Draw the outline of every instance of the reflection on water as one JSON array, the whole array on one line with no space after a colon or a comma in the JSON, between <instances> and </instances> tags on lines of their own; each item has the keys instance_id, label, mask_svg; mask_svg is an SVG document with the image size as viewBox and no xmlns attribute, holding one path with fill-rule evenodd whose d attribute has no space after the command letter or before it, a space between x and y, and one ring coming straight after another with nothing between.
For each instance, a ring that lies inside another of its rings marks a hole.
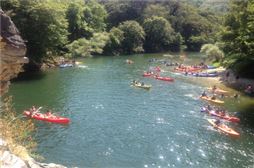
<instances>
[{"instance_id":1,"label":"reflection on water","mask_svg":"<svg viewBox=\"0 0 254 168\"><path fill-rule=\"evenodd\" d=\"M69 126L64 126L35 121L38 127L36 138L38 139L38 153L44 157L46 162L60 163L67 166L90 167L198 167L250 167L254 165L254 154L252 129L247 129L241 124L229 124L242 134L239 139L233 139L219 132L209 125L206 119L210 117L200 112L200 107L206 104L197 98L206 87L214 82L196 78L190 78L170 72L170 67L164 67L163 75L174 77L177 81L170 83L141 77L142 72L154 64L147 61L157 55L140 55L132 57L103 57L91 58L82 60L87 68L73 68L49 70L44 77L37 80L18 81L11 86L10 93L14 95L15 106L20 113L25 109L34 105L50 108L60 114L70 118L72 122ZM130 87L130 82L134 79L139 79L153 86L151 91ZM225 106L233 112L238 111L237 107L246 99L242 97L237 103L227 97ZM134 64L125 64L125 59L133 59Z\"/></svg>"}]
</instances>

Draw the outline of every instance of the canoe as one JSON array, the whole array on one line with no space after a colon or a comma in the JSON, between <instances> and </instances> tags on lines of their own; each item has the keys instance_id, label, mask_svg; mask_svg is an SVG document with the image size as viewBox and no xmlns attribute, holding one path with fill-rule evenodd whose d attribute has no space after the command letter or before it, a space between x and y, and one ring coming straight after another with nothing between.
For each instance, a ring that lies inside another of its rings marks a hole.
<instances>
[{"instance_id":1,"label":"canoe","mask_svg":"<svg viewBox=\"0 0 254 168\"><path fill-rule=\"evenodd\" d=\"M201 108L201 112L206 112L210 115L215 116L222 119L232 122L239 123L240 121L240 119L238 117L230 116L226 114L227 115L223 115L219 113L217 113L213 110L210 110L210 112L207 108L203 107Z\"/></svg>"},{"instance_id":2,"label":"canoe","mask_svg":"<svg viewBox=\"0 0 254 168\"><path fill-rule=\"evenodd\" d=\"M24 115L27 115L25 116L30 117L37 120L45 121L53 123L62 124L67 124L71 121L69 120L71 119L67 118L53 115L50 115L39 113L38 112L33 115L32 116L30 111L24 111Z\"/></svg>"},{"instance_id":3,"label":"canoe","mask_svg":"<svg viewBox=\"0 0 254 168\"><path fill-rule=\"evenodd\" d=\"M131 84L131 86L137 87L145 89L149 89L153 86L151 85L141 85L140 83L138 84Z\"/></svg>"},{"instance_id":4,"label":"canoe","mask_svg":"<svg viewBox=\"0 0 254 168\"><path fill-rule=\"evenodd\" d=\"M201 99L211 102L219 104L224 104L224 101L223 101L217 99L213 100L212 99L208 97L200 96Z\"/></svg>"},{"instance_id":5,"label":"canoe","mask_svg":"<svg viewBox=\"0 0 254 168\"><path fill-rule=\"evenodd\" d=\"M169 77L165 77L155 76L155 79L159 80L168 81L174 81L174 79Z\"/></svg>"},{"instance_id":6,"label":"canoe","mask_svg":"<svg viewBox=\"0 0 254 168\"><path fill-rule=\"evenodd\" d=\"M238 137L240 136L240 134L231 128L226 125L221 123L221 124L216 125L215 122L215 120L213 119L207 119L210 124L215 128L220 130L222 132L226 134L231 136Z\"/></svg>"},{"instance_id":7,"label":"canoe","mask_svg":"<svg viewBox=\"0 0 254 168\"><path fill-rule=\"evenodd\" d=\"M229 92L221 89L219 89L218 88L214 91L215 93L224 94L228 93ZM208 90L213 92L213 91L214 90L210 87L209 89L208 87Z\"/></svg>"}]
</instances>

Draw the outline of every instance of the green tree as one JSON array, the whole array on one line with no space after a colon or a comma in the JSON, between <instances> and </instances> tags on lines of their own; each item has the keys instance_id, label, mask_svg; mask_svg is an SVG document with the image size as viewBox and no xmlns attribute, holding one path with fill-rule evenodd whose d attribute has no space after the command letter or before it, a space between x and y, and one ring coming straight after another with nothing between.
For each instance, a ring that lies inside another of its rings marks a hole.
<instances>
[{"instance_id":1,"label":"green tree","mask_svg":"<svg viewBox=\"0 0 254 168\"><path fill-rule=\"evenodd\" d=\"M201 48L200 52L203 53L207 54L206 55L209 59L217 62L222 60L223 57L224 59L224 54L219 48L219 47L213 44L204 44Z\"/></svg>"},{"instance_id":2,"label":"green tree","mask_svg":"<svg viewBox=\"0 0 254 168\"><path fill-rule=\"evenodd\" d=\"M66 14L67 19L69 24L68 26L68 30L70 34L69 36L69 40L72 41L73 41L79 38L86 36L87 24L84 20L84 14L83 16L84 7L82 4L82 2L78 3L70 3L67 9Z\"/></svg>"},{"instance_id":3,"label":"green tree","mask_svg":"<svg viewBox=\"0 0 254 168\"><path fill-rule=\"evenodd\" d=\"M227 65L231 67L244 76L254 77L254 20L254 0L246 1L237 1L235 0L231 2L230 10L225 19L225 26L222 32L221 31L222 36L223 48L226 56L224 62Z\"/></svg>"},{"instance_id":4,"label":"green tree","mask_svg":"<svg viewBox=\"0 0 254 168\"><path fill-rule=\"evenodd\" d=\"M129 1L116 0L112 1L103 1L101 2L105 7L108 13L108 16L107 21L110 29L111 27L117 26L121 23L125 21L132 20L138 21L142 19L141 18L143 10L149 2L147 1Z\"/></svg>"},{"instance_id":5,"label":"green tree","mask_svg":"<svg viewBox=\"0 0 254 168\"><path fill-rule=\"evenodd\" d=\"M152 18L149 18L144 21L144 29L146 34L145 47L146 51L153 52L157 52L165 50L170 50L175 51L180 49L181 39L179 34L177 37L177 35L172 27L168 21L162 17L153 16Z\"/></svg>"},{"instance_id":6,"label":"green tree","mask_svg":"<svg viewBox=\"0 0 254 168\"><path fill-rule=\"evenodd\" d=\"M108 35L108 33L103 32L101 33L94 33L91 39L81 38L72 42L72 43L67 45L68 51L70 52L66 55L73 58L78 57L85 57L90 56L93 54L99 54L103 53L103 49L105 46L109 38Z\"/></svg>"},{"instance_id":7,"label":"green tree","mask_svg":"<svg viewBox=\"0 0 254 168\"><path fill-rule=\"evenodd\" d=\"M143 14L143 19L146 20L144 19L150 18L154 16L158 16L160 17L167 18L169 14L169 10L165 8L167 7L162 6L162 5L163 4L151 4L147 6L144 10L142 16Z\"/></svg>"},{"instance_id":8,"label":"green tree","mask_svg":"<svg viewBox=\"0 0 254 168\"><path fill-rule=\"evenodd\" d=\"M69 25L68 29L70 34L69 37L70 41L76 40L83 37L88 38L92 37L93 33L98 32L104 31L106 25L105 21L107 14L103 6L94 1L88 1L86 4L85 1L80 0L70 3L69 3L66 14L66 16L68 20Z\"/></svg>"},{"instance_id":9,"label":"green tree","mask_svg":"<svg viewBox=\"0 0 254 168\"><path fill-rule=\"evenodd\" d=\"M114 54L114 55L118 54L122 52L121 48L122 42L124 38L124 32L119 29L115 27L114 27L110 30L109 35L109 39L105 47L104 48L104 53L109 54Z\"/></svg>"},{"instance_id":10,"label":"green tree","mask_svg":"<svg viewBox=\"0 0 254 168\"><path fill-rule=\"evenodd\" d=\"M52 0L45 1L13 0L8 1L3 1L3 10L12 10L12 18L21 33L21 35L27 42L27 54L31 61L41 62L49 53L53 54L59 52L59 49L63 48L67 41L67 37L68 33L67 28L68 24L65 18L65 6Z\"/></svg>"},{"instance_id":11,"label":"green tree","mask_svg":"<svg viewBox=\"0 0 254 168\"><path fill-rule=\"evenodd\" d=\"M117 27L122 31L123 31L124 37L123 41L122 42L122 48L124 52L129 53L136 53L143 52L143 44L145 37L145 33L143 29L138 22L134 21L126 21L122 23Z\"/></svg>"}]
</instances>

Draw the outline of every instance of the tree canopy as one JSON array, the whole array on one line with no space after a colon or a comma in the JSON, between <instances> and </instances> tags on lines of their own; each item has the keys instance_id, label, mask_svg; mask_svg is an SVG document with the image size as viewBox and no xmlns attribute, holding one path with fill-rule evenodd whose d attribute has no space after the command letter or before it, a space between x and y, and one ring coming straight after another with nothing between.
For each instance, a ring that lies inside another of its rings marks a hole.
<instances>
[{"instance_id":1,"label":"tree canopy","mask_svg":"<svg viewBox=\"0 0 254 168\"><path fill-rule=\"evenodd\" d=\"M122 42L122 46L123 50L127 53L134 53L143 52L143 43L145 39L145 33L143 29L138 22L134 21L126 21L122 23L117 27L123 32L123 34L124 38Z\"/></svg>"},{"instance_id":2,"label":"tree canopy","mask_svg":"<svg viewBox=\"0 0 254 168\"><path fill-rule=\"evenodd\" d=\"M146 34L145 47L146 51L154 52L172 50L172 51L179 50L180 44L181 44L181 40L177 35L171 25L165 18L156 16L154 16L145 20L143 26Z\"/></svg>"},{"instance_id":3,"label":"tree canopy","mask_svg":"<svg viewBox=\"0 0 254 168\"><path fill-rule=\"evenodd\" d=\"M238 1L234 0L231 4L229 13L226 15L225 20L224 27L221 33L221 40L223 45L223 49L225 53L225 58L224 63L228 66L234 69L243 76L247 76L254 77L254 0L246 1Z\"/></svg>"},{"instance_id":4,"label":"tree canopy","mask_svg":"<svg viewBox=\"0 0 254 168\"><path fill-rule=\"evenodd\" d=\"M127 1L77 0L73 1L65 0L38 0L34 1L26 0L10 0L1 2L1 8L10 15L20 31L23 38L27 40L27 54L31 61L40 62L49 55L86 56L93 54L114 54L129 53L148 52L177 51L184 49L194 51L199 51L202 45L209 43L212 44L219 41L223 42L223 50L225 53L225 62L236 62L232 60L245 60L250 59L249 55L253 54L253 1L233 2L226 17L225 26L222 25L222 14L224 11L206 8L207 4L213 3L213 0L199 1L201 0L192 0L184 4L185 0L178 1L174 0L164 1ZM223 0L222 6L228 3L228 0ZM218 32L222 32L220 37Z\"/></svg>"}]
</instances>

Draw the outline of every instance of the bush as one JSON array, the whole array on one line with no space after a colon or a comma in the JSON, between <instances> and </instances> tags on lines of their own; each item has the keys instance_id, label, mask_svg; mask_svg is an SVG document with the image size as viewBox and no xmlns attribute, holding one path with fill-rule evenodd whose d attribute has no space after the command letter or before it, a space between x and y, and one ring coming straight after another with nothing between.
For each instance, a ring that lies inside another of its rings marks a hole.
<instances>
[{"instance_id":1,"label":"bush","mask_svg":"<svg viewBox=\"0 0 254 168\"><path fill-rule=\"evenodd\" d=\"M33 120L24 120L21 116L16 113L12 105L12 99L11 97L6 97L1 105L0 120L0 128L2 135L1 135L8 144L10 151L18 156L23 157L25 157L31 152L35 149L36 145L35 141L33 140L32 136L35 130L35 127L32 121ZM27 151L26 149L28 149L28 153Z\"/></svg>"}]
</instances>

